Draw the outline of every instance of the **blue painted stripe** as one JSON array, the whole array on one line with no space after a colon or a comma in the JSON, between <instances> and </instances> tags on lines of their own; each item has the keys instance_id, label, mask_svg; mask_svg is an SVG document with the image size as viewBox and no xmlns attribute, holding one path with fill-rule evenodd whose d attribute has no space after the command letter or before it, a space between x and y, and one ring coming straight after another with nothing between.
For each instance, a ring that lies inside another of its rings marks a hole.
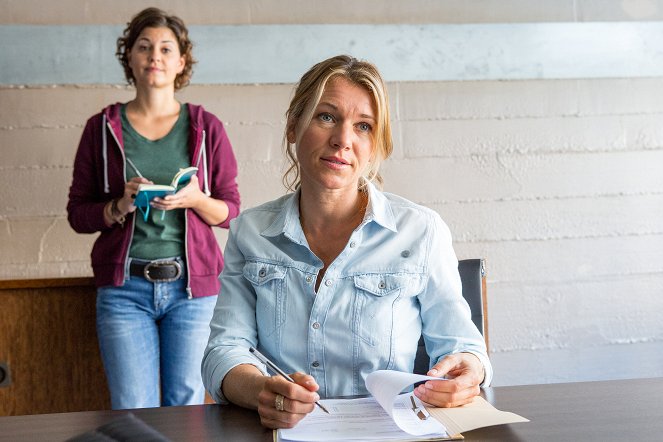
<instances>
[{"instance_id":1,"label":"blue painted stripe","mask_svg":"<svg viewBox=\"0 0 663 442\"><path fill-rule=\"evenodd\" d=\"M190 26L191 37L196 46L194 54L198 60L192 82L206 84L289 83L297 81L303 72L316 62L335 54L346 53L374 62L388 81L416 81L654 77L663 75L663 22L580 23L421 25L255 25L233 26ZM123 83L122 71L114 55L116 38L121 34L122 26L46 26L0 25L0 84L54 84Z\"/></svg>"}]
</instances>

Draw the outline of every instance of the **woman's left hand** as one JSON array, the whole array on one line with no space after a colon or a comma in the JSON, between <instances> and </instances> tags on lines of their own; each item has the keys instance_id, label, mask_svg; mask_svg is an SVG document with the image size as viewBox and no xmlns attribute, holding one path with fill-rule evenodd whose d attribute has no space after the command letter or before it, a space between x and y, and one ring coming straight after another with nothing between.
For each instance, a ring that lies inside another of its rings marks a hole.
<instances>
[{"instance_id":1,"label":"woman's left hand","mask_svg":"<svg viewBox=\"0 0 663 442\"><path fill-rule=\"evenodd\" d=\"M200 190L197 177L194 174L191 178L189 183L174 194L165 196L164 198L154 198L151 203L152 207L159 210L169 210L187 208L192 208L197 206L201 200L208 197Z\"/></svg>"},{"instance_id":2,"label":"woman's left hand","mask_svg":"<svg viewBox=\"0 0 663 442\"><path fill-rule=\"evenodd\" d=\"M427 376L443 377L447 379L437 381L429 380L415 388L414 393L421 400L435 406L448 408L460 406L471 402L480 392L480 385L484 377L484 368L479 358L470 353L456 353L445 357L430 369Z\"/></svg>"},{"instance_id":3,"label":"woman's left hand","mask_svg":"<svg viewBox=\"0 0 663 442\"><path fill-rule=\"evenodd\" d=\"M229 213L229 209L226 203L222 200L208 196L200 189L198 178L194 175L186 186L182 188L172 195L168 195L163 198L154 198L150 204L153 208L161 210L184 209L193 209L208 225L218 225L227 219Z\"/></svg>"}]
</instances>

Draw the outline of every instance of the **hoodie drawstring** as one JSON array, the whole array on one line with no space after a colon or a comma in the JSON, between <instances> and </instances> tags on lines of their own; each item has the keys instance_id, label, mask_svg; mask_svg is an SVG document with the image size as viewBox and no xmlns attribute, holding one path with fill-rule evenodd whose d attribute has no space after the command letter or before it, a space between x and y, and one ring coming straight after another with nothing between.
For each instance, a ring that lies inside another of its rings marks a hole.
<instances>
[{"instance_id":1,"label":"hoodie drawstring","mask_svg":"<svg viewBox=\"0 0 663 442\"><path fill-rule=\"evenodd\" d=\"M206 133L203 129L202 134L201 151L200 151L198 159L196 162L196 166L198 167L200 163L201 156L202 154L203 166L203 187L204 193L208 196L212 195L209 189L209 184L207 166L206 141Z\"/></svg>"},{"instance_id":2,"label":"hoodie drawstring","mask_svg":"<svg viewBox=\"0 0 663 442\"><path fill-rule=\"evenodd\" d=\"M102 152L104 167L103 174L104 172L104 193L110 193L108 174L108 162L107 131L107 127L106 129L107 119L105 113L102 116Z\"/></svg>"}]
</instances>

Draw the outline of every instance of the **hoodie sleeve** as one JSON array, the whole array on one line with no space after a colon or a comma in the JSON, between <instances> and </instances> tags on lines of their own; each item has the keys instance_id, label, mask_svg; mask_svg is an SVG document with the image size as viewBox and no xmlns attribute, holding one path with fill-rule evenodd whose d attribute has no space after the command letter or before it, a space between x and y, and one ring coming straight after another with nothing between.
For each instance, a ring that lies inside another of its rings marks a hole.
<instances>
[{"instance_id":1,"label":"hoodie sleeve","mask_svg":"<svg viewBox=\"0 0 663 442\"><path fill-rule=\"evenodd\" d=\"M210 190L212 198L223 200L228 206L228 216L225 221L219 224L218 227L228 228L231 220L235 218L239 214L240 208L240 197L236 180L237 176L237 163L232 146L222 123L215 117L208 113L209 118L206 129L208 140L208 155L209 169L208 176L210 176Z\"/></svg>"},{"instance_id":2,"label":"hoodie sleeve","mask_svg":"<svg viewBox=\"0 0 663 442\"><path fill-rule=\"evenodd\" d=\"M104 208L111 195L104 195L97 176L103 175L104 171L100 169L100 164L96 159L100 154L96 152L100 138L100 133L102 116L98 115L89 119L84 129L74 161L72 185L69 190L69 197L67 206L68 220L73 230L79 233L93 233L110 228L105 224L103 213Z\"/></svg>"}]
</instances>

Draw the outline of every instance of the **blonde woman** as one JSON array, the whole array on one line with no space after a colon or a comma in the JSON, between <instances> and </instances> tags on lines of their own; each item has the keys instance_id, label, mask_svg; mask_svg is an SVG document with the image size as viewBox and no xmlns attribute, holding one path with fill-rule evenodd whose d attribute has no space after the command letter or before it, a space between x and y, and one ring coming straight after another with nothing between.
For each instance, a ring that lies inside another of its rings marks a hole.
<instances>
[{"instance_id":1,"label":"blonde woman","mask_svg":"<svg viewBox=\"0 0 663 442\"><path fill-rule=\"evenodd\" d=\"M482 336L471 321L469 307L462 297L460 278L448 228L434 211L380 190L379 166L392 152L387 91L381 77L374 65L346 56L335 56L312 67L300 80L287 113L286 148L291 167L284 178L293 193L245 212L231 224L222 283L226 294L218 299L203 363L203 378L214 399L258 410L264 427L288 429L314 409L314 403L321 397L366 394L365 376L378 369L412 371L419 338L423 331L432 365L429 375L454 377L451 381L430 381L416 388L415 394L426 402L445 407L465 404L478 394L480 384L489 384L492 371ZM248 351L253 346L292 376L294 384L278 376L267 377L265 369Z\"/></svg>"}]
</instances>

